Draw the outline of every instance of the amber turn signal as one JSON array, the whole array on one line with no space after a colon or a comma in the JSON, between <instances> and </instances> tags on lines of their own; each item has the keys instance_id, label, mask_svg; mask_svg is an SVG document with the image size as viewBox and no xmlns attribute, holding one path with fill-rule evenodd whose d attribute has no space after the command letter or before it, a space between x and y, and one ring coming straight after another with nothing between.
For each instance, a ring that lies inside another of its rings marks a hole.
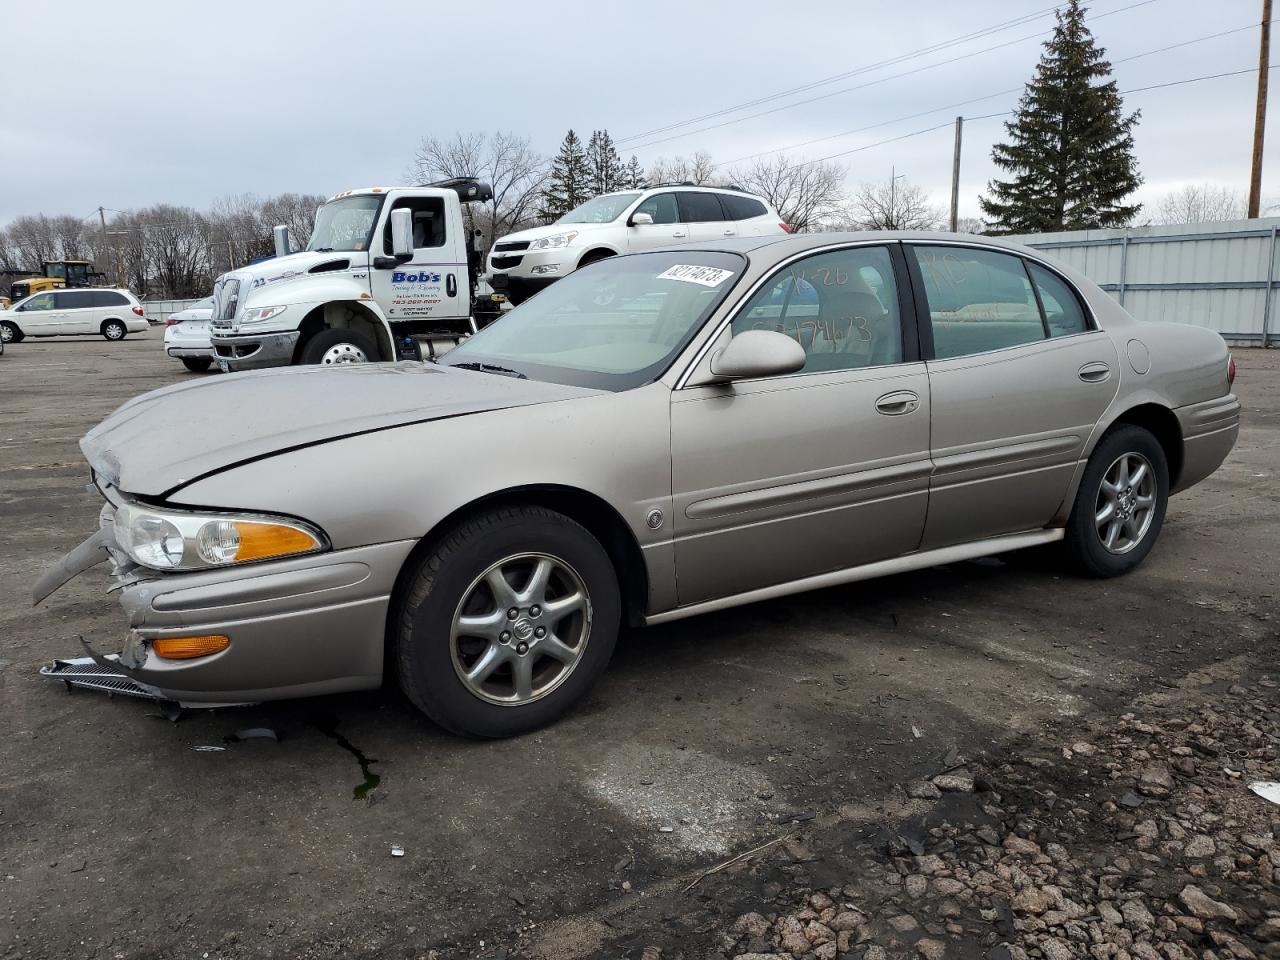
<instances>
[{"instance_id":1,"label":"amber turn signal","mask_svg":"<svg viewBox=\"0 0 1280 960\"><path fill-rule=\"evenodd\" d=\"M208 656L225 650L230 645L230 638L224 635L205 635L201 636L177 637L166 637L154 639L151 644L153 652L160 658L170 660L186 660Z\"/></svg>"}]
</instances>

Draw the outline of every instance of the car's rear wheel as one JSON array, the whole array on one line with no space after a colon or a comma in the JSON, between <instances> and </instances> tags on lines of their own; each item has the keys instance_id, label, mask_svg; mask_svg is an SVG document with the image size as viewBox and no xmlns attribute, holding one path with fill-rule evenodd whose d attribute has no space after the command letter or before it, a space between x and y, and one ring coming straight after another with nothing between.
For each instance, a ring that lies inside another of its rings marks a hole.
<instances>
[{"instance_id":1,"label":"car's rear wheel","mask_svg":"<svg viewBox=\"0 0 1280 960\"><path fill-rule=\"evenodd\" d=\"M127 333L127 329L122 321L116 320L106 320L101 327L101 334L109 341L119 341L124 339Z\"/></svg>"},{"instance_id":2,"label":"car's rear wheel","mask_svg":"<svg viewBox=\"0 0 1280 960\"><path fill-rule=\"evenodd\" d=\"M182 362L186 369L192 372L200 373L208 371L212 364L212 358L188 357L182 357Z\"/></svg>"},{"instance_id":3,"label":"car's rear wheel","mask_svg":"<svg viewBox=\"0 0 1280 960\"><path fill-rule=\"evenodd\" d=\"M24 335L19 327L15 324L9 321L0 322L0 338L5 343L16 343L20 342L24 339Z\"/></svg>"},{"instance_id":4,"label":"car's rear wheel","mask_svg":"<svg viewBox=\"0 0 1280 960\"><path fill-rule=\"evenodd\" d=\"M1082 571L1095 577L1111 577L1125 573L1139 565L1151 550L1162 528L1168 502L1169 482L1167 458L1158 440L1148 431L1138 426L1126 424L1113 429L1105 435L1088 461L1067 527L1066 545L1071 558Z\"/></svg>"},{"instance_id":5,"label":"car's rear wheel","mask_svg":"<svg viewBox=\"0 0 1280 960\"><path fill-rule=\"evenodd\" d=\"M611 658L620 623L619 587L608 554L588 531L564 515L534 505L494 509L465 520L433 544L409 576L399 602L395 641L400 685L411 701L441 726L455 732L480 737L505 737L536 729L563 715L590 688Z\"/></svg>"},{"instance_id":6,"label":"car's rear wheel","mask_svg":"<svg viewBox=\"0 0 1280 960\"><path fill-rule=\"evenodd\" d=\"M363 363L378 359L376 346L369 337L359 331L348 329L324 329L311 338L303 348L301 359L303 364L328 365L337 365Z\"/></svg>"}]
</instances>

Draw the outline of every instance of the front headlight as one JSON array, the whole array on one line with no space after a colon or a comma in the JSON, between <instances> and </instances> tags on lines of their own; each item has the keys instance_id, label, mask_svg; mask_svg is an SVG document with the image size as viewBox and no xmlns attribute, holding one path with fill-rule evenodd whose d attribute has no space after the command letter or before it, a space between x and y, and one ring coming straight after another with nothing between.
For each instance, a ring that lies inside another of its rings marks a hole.
<instances>
[{"instance_id":1,"label":"front headlight","mask_svg":"<svg viewBox=\"0 0 1280 960\"><path fill-rule=\"evenodd\" d=\"M117 510L113 521L116 543L138 564L156 570L185 571L214 568L318 552L328 547L322 532L299 521L252 515L198 513L152 508L136 504L125 504Z\"/></svg>"},{"instance_id":2,"label":"front headlight","mask_svg":"<svg viewBox=\"0 0 1280 960\"><path fill-rule=\"evenodd\" d=\"M578 231L571 231L538 239L531 242L528 249L531 251L536 250L561 248L568 246L578 235Z\"/></svg>"},{"instance_id":3,"label":"front headlight","mask_svg":"<svg viewBox=\"0 0 1280 960\"><path fill-rule=\"evenodd\" d=\"M255 323L267 320L283 312L287 306L267 306L265 307L251 308L247 309L241 321L243 323Z\"/></svg>"}]
</instances>

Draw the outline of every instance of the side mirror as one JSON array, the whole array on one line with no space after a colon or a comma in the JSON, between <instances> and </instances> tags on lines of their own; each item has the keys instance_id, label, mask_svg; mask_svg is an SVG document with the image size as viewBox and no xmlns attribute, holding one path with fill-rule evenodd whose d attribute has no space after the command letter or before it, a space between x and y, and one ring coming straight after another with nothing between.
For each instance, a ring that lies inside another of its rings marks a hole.
<instances>
[{"instance_id":1,"label":"side mirror","mask_svg":"<svg viewBox=\"0 0 1280 960\"><path fill-rule=\"evenodd\" d=\"M642 212L637 212L630 217L630 226L647 225L652 225L654 222L652 215Z\"/></svg>"},{"instance_id":2,"label":"side mirror","mask_svg":"<svg viewBox=\"0 0 1280 960\"><path fill-rule=\"evenodd\" d=\"M807 358L805 351L795 339L778 332L761 330L750 330L738 334L732 338L727 346L713 355L710 365L711 374L722 380L753 379L795 373L803 368Z\"/></svg>"},{"instance_id":3,"label":"side mirror","mask_svg":"<svg viewBox=\"0 0 1280 960\"><path fill-rule=\"evenodd\" d=\"M399 208L392 211L390 215L393 255L394 259L400 262L406 262L413 259L413 232L412 211L407 208Z\"/></svg>"},{"instance_id":4,"label":"side mirror","mask_svg":"<svg viewBox=\"0 0 1280 960\"><path fill-rule=\"evenodd\" d=\"M290 252L289 243L289 233L287 225L278 225L273 228L274 245L276 257L283 257L288 256Z\"/></svg>"}]
</instances>

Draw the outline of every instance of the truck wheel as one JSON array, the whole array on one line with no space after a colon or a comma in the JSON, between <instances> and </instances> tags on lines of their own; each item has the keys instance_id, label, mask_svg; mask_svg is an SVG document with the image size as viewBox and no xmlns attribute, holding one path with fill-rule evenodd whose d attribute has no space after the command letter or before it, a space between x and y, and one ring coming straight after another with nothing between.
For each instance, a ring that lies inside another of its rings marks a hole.
<instances>
[{"instance_id":1,"label":"truck wheel","mask_svg":"<svg viewBox=\"0 0 1280 960\"><path fill-rule=\"evenodd\" d=\"M375 345L368 337L357 331L349 329L325 329L314 336L307 342L302 352L301 363L311 365L331 365L369 362L378 358L378 353Z\"/></svg>"},{"instance_id":2,"label":"truck wheel","mask_svg":"<svg viewBox=\"0 0 1280 960\"><path fill-rule=\"evenodd\" d=\"M567 712L591 687L612 656L620 624L620 597L616 576L607 552L587 530L564 515L534 505L493 509L461 522L436 543L412 571L396 612L395 641L400 684L410 700L439 725L456 733L489 738L511 736L541 727Z\"/></svg>"},{"instance_id":3,"label":"truck wheel","mask_svg":"<svg viewBox=\"0 0 1280 960\"><path fill-rule=\"evenodd\" d=\"M190 357L182 357L182 362L186 369L192 372L199 373L206 372L212 366L212 359L208 358Z\"/></svg>"},{"instance_id":4,"label":"truck wheel","mask_svg":"<svg viewBox=\"0 0 1280 960\"><path fill-rule=\"evenodd\" d=\"M1066 530L1066 548L1075 566L1087 575L1104 578L1121 575L1138 566L1151 550L1161 530L1168 502L1169 486L1167 459L1160 443L1149 431L1135 425L1121 425L1104 436L1088 461Z\"/></svg>"},{"instance_id":5,"label":"truck wheel","mask_svg":"<svg viewBox=\"0 0 1280 960\"><path fill-rule=\"evenodd\" d=\"M16 343L20 342L24 339L24 335L17 325L8 321L0 322L0 338L6 343Z\"/></svg>"},{"instance_id":6,"label":"truck wheel","mask_svg":"<svg viewBox=\"0 0 1280 960\"><path fill-rule=\"evenodd\" d=\"M101 327L101 334L109 341L119 341L124 339L127 333L127 328L120 320L106 320Z\"/></svg>"}]
</instances>

